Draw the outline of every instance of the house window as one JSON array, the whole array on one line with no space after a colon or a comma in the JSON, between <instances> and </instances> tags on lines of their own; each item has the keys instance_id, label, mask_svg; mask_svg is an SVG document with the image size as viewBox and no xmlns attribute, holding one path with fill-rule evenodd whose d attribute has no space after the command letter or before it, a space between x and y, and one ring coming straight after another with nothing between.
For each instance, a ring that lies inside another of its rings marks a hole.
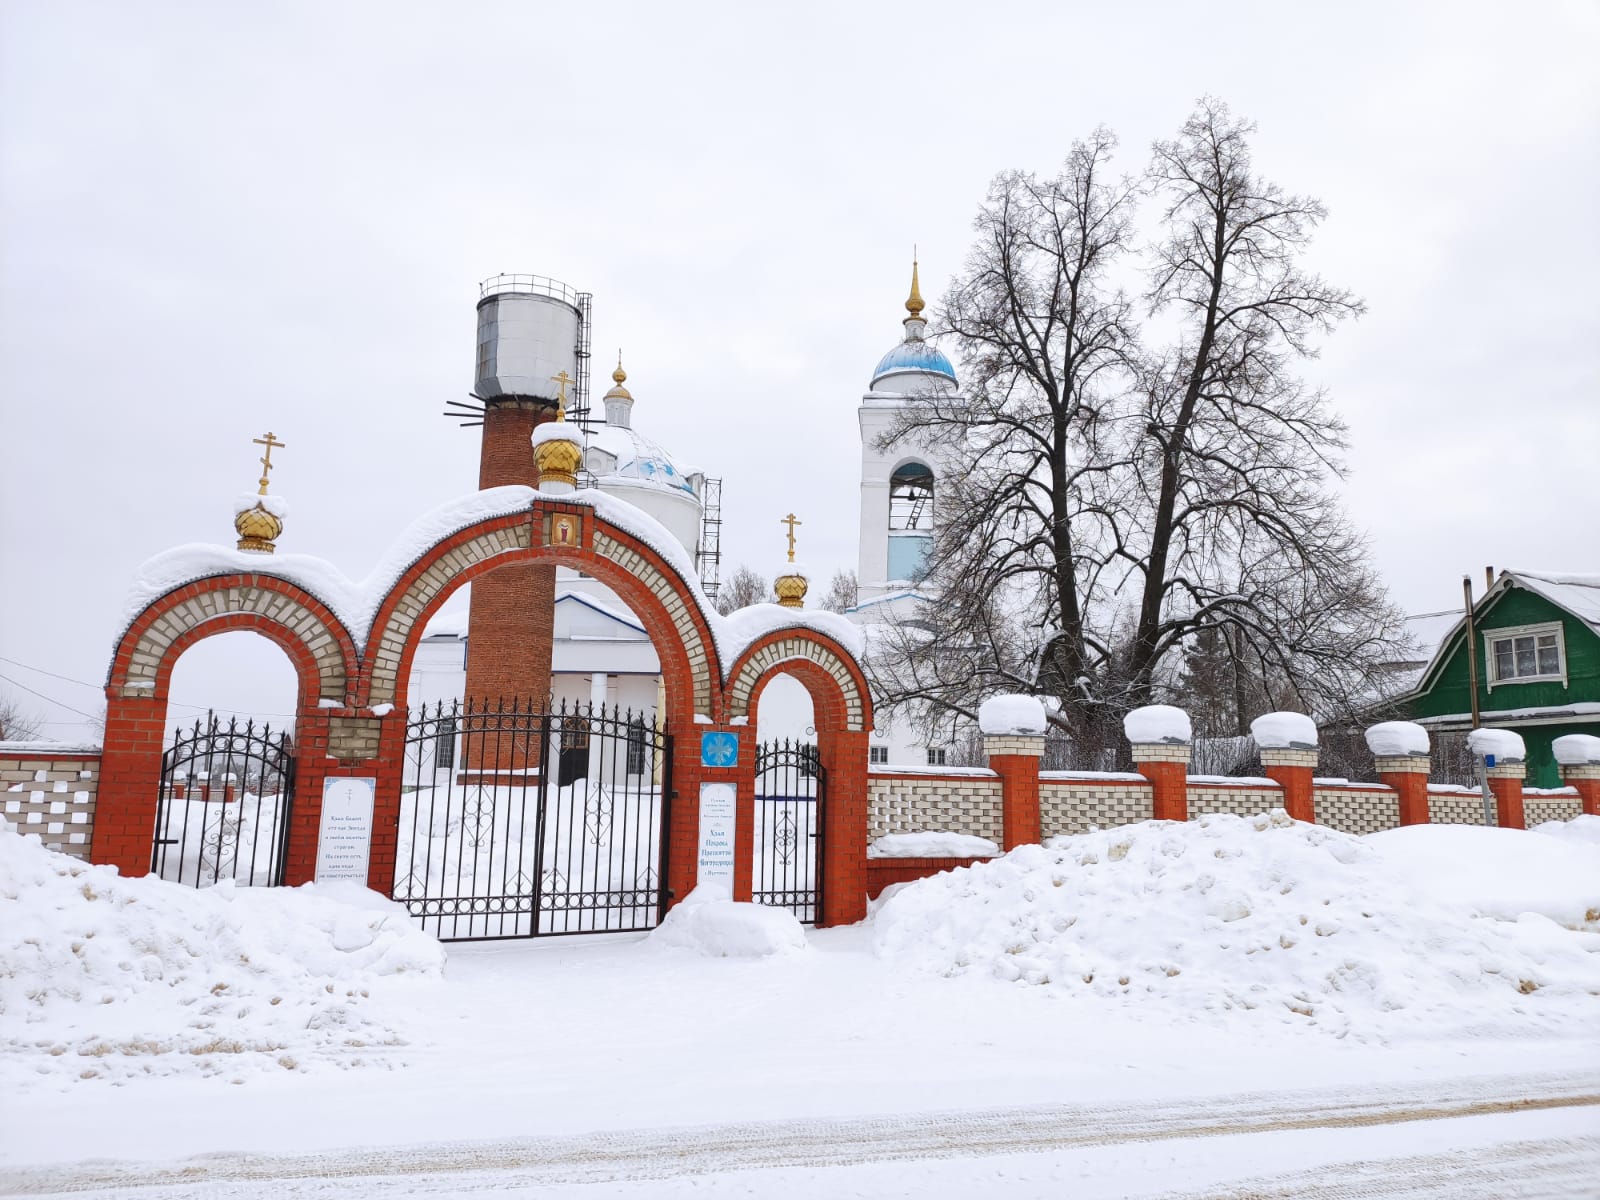
<instances>
[{"instance_id":1,"label":"house window","mask_svg":"<svg viewBox=\"0 0 1600 1200\"><path fill-rule=\"evenodd\" d=\"M442 718L438 723L435 740L435 770L451 769L455 762L457 723L454 717Z\"/></svg>"},{"instance_id":2,"label":"house window","mask_svg":"<svg viewBox=\"0 0 1600 1200\"><path fill-rule=\"evenodd\" d=\"M629 724L627 747L627 773L631 775L643 775L646 767L646 729L642 719L636 718Z\"/></svg>"},{"instance_id":3,"label":"house window","mask_svg":"<svg viewBox=\"0 0 1600 1200\"><path fill-rule=\"evenodd\" d=\"M927 763L931 766L942 766L946 765L946 760L947 752L945 748L939 747L929 747L927 750Z\"/></svg>"},{"instance_id":4,"label":"house window","mask_svg":"<svg viewBox=\"0 0 1600 1200\"><path fill-rule=\"evenodd\" d=\"M1485 631L1486 657L1489 667L1489 686L1502 683L1559 680L1566 685L1563 629L1558 623Z\"/></svg>"},{"instance_id":5,"label":"house window","mask_svg":"<svg viewBox=\"0 0 1600 1200\"><path fill-rule=\"evenodd\" d=\"M875 764L880 765L887 764L888 760L888 750L886 746L869 746L869 764Z\"/></svg>"}]
</instances>

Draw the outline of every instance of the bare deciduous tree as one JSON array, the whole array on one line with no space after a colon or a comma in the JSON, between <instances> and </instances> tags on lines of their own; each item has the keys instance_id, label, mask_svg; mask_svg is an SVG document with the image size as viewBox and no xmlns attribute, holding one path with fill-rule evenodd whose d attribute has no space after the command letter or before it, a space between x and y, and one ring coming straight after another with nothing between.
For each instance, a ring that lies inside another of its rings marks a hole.
<instances>
[{"instance_id":1,"label":"bare deciduous tree","mask_svg":"<svg viewBox=\"0 0 1600 1200\"><path fill-rule=\"evenodd\" d=\"M769 601L772 597L766 581L746 565L741 564L734 572L731 578L721 588L715 603L719 613L726 615L740 608Z\"/></svg>"},{"instance_id":2,"label":"bare deciduous tree","mask_svg":"<svg viewBox=\"0 0 1600 1200\"><path fill-rule=\"evenodd\" d=\"M843 613L856 605L858 592L857 578L854 572L846 571L837 571L834 575L827 591L818 602L821 609L835 613Z\"/></svg>"},{"instance_id":3,"label":"bare deciduous tree","mask_svg":"<svg viewBox=\"0 0 1600 1200\"><path fill-rule=\"evenodd\" d=\"M17 701L5 694L0 694L0 741L23 741L37 738L42 728L42 721L36 714L27 710Z\"/></svg>"},{"instance_id":4,"label":"bare deciduous tree","mask_svg":"<svg viewBox=\"0 0 1600 1200\"><path fill-rule=\"evenodd\" d=\"M966 390L910 404L885 442L913 434L941 446L962 474L942 481L929 581L942 599L916 627L895 632L876 661L882 700L918 704L922 712L971 715L982 695L998 690L1036 691L1059 700L1051 719L1074 737L1101 746L1120 740L1121 713L1182 688L1181 651L1202 636L1219 635L1260 688L1297 707L1329 706L1361 691L1374 664L1393 649L1399 622L1330 489L1346 433L1321 392L1298 379L1294 366L1315 353L1313 338L1361 311L1360 301L1303 270L1300 259L1324 209L1257 177L1249 160L1249 125L1204 99L1174 140L1158 143L1143 182L1113 175L1109 162L1116 140L1103 129L1075 146L1053 179L1013 172L998 177L976 219L977 243L946 299L938 332L953 339L964 357ZM1117 282L1132 276L1134 204L1146 192L1162 201L1161 236L1144 254L1148 280L1143 321ZM1171 338L1169 345L1146 346L1146 326Z\"/></svg>"}]
</instances>

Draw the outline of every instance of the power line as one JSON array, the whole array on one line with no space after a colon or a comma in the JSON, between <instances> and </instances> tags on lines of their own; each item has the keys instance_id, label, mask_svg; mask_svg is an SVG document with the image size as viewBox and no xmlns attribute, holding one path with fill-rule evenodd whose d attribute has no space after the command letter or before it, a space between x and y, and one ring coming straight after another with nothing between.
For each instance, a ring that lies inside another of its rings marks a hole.
<instances>
[{"instance_id":1,"label":"power line","mask_svg":"<svg viewBox=\"0 0 1600 1200\"><path fill-rule=\"evenodd\" d=\"M30 694L51 704L75 713L92 721L100 721L100 717L59 701L4 675L0 675L0 679Z\"/></svg>"},{"instance_id":2,"label":"power line","mask_svg":"<svg viewBox=\"0 0 1600 1200\"><path fill-rule=\"evenodd\" d=\"M103 694L104 686L62 675L0 655L0 661L62 681L85 687ZM62 702L54 700L6 676L0 676L20 688L51 703L97 721L102 718L85 713ZM168 700L169 707L176 706L199 712L219 711L215 707ZM257 716L294 719L296 714L268 712L251 714ZM233 712L237 710L221 710Z\"/></svg>"}]
</instances>

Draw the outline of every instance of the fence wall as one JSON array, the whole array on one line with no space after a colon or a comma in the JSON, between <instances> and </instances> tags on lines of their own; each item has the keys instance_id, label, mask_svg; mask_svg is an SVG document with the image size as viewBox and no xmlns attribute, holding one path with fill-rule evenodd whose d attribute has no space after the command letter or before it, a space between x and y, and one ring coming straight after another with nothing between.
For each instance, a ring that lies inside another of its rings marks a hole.
<instances>
[{"instance_id":1,"label":"fence wall","mask_svg":"<svg viewBox=\"0 0 1600 1200\"><path fill-rule=\"evenodd\" d=\"M37 834L46 846L88 860L97 793L100 758L100 747L50 743L0 742L0 813L23 834Z\"/></svg>"}]
</instances>

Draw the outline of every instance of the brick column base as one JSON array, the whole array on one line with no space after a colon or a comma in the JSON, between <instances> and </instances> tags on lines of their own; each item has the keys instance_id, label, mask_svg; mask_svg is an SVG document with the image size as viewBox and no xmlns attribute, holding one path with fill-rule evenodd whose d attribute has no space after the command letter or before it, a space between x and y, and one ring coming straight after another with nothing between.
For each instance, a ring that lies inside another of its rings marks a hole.
<instances>
[{"instance_id":1,"label":"brick column base","mask_svg":"<svg viewBox=\"0 0 1600 1200\"><path fill-rule=\"evenodd\" d=\"M1296 820L1314 823L1313 777L1318 758L1317 750L1263 748L1261 754L1264 772L1267 777L1280 784L1284 793L1284 806L1289 816Z\"/></svg>"},{"instance_id":2,"label":"brick column base","mask_svg":"<svg viewBox=\"0 0 1600 1200\"><path fill-rule=\"evenodd\" d=\"M1575 788L1579 794L1583 814L1600 816L1600 763L1565 765L1561 769L1564 783Z\"/></svg>"},{"instance_id":3,"label":"brick column base","mask_svg":"<svg viewBox=\"0 0 1600 1200\"><path fill-rule=\"evenodd\" d=\"M1187 768L1191 760L1191 746L1185 743L1133 743L1131 749L1136 771L1151 781L1154 820L1188 821L1187 784Z\"/></svg>"},{"instance_id":4,"label":"brick column base","mask_svg":"<svg viewBox=\"0 0 1600 1200\"><path fill-rule=\"evenodd\" d=\"M1013 735L991 735L985 737L984 744L990 768L999 776L1002 788L1003 849L1008 851L1020 845L1040 843L1041 836L1039 765L1044 751L1044 737Z\"/></svg>"},{"instance_id":5,"label":"brick column base","mask_svg":"<svg viewBox=\"0 0 1600 1200\"><path fill-rule=\"evenodd\" d=\"M1510 762L1487 769L1488 784L1496 800L1496 814L1498 827L1522 829L1526 828L1523 799L1523 782L1525 775L1525 764L1520 762Z\"/></svg>"},{"instance_id":6,"label":"brick column base","mask_svg":"<svg viewBox=\"0 0 1600 1200\"><path fill-rule=\"evenodd\" d=\"M1425 756L1382 756L1375 759L1379 781L1396 792L1398 797L1399 822L1402 826L1429 823L1428 782L1430 770L1430 759Z\"/></svg>"}]
</instances>

